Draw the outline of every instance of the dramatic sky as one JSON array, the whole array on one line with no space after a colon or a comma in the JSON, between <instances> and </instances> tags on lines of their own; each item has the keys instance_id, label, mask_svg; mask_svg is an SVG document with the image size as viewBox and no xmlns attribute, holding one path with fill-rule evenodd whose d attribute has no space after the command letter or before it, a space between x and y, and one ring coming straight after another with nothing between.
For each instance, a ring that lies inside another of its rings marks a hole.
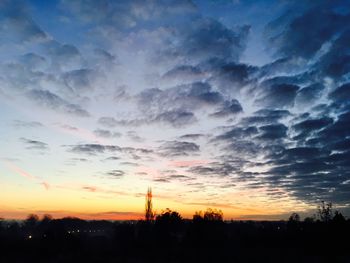
<instances>
[{"instance_id":1,"label":"dramatic sky","mask_svg":"<svg viewBox=\"0 0 350 263\"><path fill-rule=\"evenodd\" d=\"M330 201L348 216L350 205L350 2L334 0L276 1L230 0L139 0L135 1L89 0L24 1L0 0L0 218L23 218L29 213L49 213L56 217L69 215L87 218L142 218L147 187L151 185L154 195L154 207L158 212L168 207L188 218L196 211L209 207L221 209L227 219L284 218L293 211L312 214L320 200Z\"/></svg>"}]
</instances>

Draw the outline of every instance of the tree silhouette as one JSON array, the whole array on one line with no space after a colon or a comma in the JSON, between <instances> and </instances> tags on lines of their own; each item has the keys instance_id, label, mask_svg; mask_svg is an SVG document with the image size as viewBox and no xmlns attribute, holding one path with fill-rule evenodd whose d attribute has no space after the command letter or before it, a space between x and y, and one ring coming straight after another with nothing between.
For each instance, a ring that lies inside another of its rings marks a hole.
<instances>
[{"instance_id":1,"label":"tree silhouette","mask_svg":"<svg viewBox=\"0 0 350 263\"><path fill-rule=\"evenodd\" d=\"M223 212L220 210L208 208L206 212L205 211L203 219L207 221L223 221Z\"/></svg>"},{"instance_id":2,"label":"tree silhouette","mask_svg":"<svg viewBox=\"0 0 350 263\"><path fill-rule=\"evenodd\" d=\"M145 220L148 222L153 221L154 217L153 209L152 198L152 190L149 186L146 196L145 211Z\"/></svg>"},{"instance_id":3,"label":"tree silhouette","mask_svg":"<svg viewBox=\"0 0 350 263\"><path fill-rule=\"evenodd\" d=\"M300 222L300 218L299 214L298 214L294 212L294 213L291 214L289 218L289 222Z\"/></svg>"},{"instance_id":4,"label":"tree silhouette","mask_svg":"<svg viewBox=\"0 0 350 263\"><path fill-rule=\"evenodd\" d=\"M35 228L39 221L39 219L38 215L34 214L29 214L24 223L26 227L31 228Z\"/></svg>"},{"instance_id":5,"label":"tree silhouette","mask_svg":"<svg viewBox=\"0 0 350 263\"><path fill-rule=\"evenodd\" d=\"M346 222L346 220L344 216L343 216L341 212L337 211L335 211L334 216L332 220L335 223L342 224Z\"/></svg>"},{"instance_id":6,"label":"tree silhouette","mask_svg":"<svg viewBox=\"0 0 350 263\"><path fill-rule=\"evenodd\" d=\"M318 210L317 214L320 220L320 221L325 222L329 222L333 218L333 214L332 203L326 203L323 201L321 201L321 205L318 206Z\"/></svg>"}]
</instances>

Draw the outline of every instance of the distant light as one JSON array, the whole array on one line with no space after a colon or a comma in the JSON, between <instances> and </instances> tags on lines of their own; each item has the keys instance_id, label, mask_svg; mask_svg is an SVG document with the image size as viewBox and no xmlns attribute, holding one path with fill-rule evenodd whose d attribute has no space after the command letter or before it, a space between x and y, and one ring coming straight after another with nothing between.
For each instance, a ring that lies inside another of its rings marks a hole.
<instances>
[{"instance_id":1,"label":"distant light","mask_svg":"<svg viewBox=\"0 0 350 263\"><path fill-rule=\"evenodd\" d=\"M30 235L29 234L28 239L32 239L32 235Z\"/></svg>"},{"instance_id":2,"label":"distant light","mask_svg":"<svg viewBox=\"0 0 350 263\"><path fill-rule=\"evenodd\" d=\"M80 231L81 230L77 230L78 234Z\"/></svg>"}]
</instances>

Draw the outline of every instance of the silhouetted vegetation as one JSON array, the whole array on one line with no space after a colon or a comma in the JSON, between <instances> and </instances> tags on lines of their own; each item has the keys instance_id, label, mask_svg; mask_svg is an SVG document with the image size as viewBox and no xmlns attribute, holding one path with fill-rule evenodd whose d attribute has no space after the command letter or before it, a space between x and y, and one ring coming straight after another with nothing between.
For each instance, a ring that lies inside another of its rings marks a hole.
<instances>
[{"instance_id":1,"label":"silhouetted vegetation","mask_svg":"<svg viewBox=\"0 0 350 263\"><path fill-rule=\"evenodd\" d=\"M183 219L178 212L168 209L156 216L154 221L87 221L76 218L53 219L49 214L39 218L35 215L29 215L24 221L12 221L0 220L0 245L1 249L0 262L350 262L350 254L347 243L344 238L350 235L350 221L345 219L339 211L333 211L332 205L321 203L317 213L316 220L312 217L307 217L303 221L297 213L292 213L287 221L223 221L223 213L219 210L209 209L204 212L196 212L191 220Z\"/></svg>"}]
</instances>

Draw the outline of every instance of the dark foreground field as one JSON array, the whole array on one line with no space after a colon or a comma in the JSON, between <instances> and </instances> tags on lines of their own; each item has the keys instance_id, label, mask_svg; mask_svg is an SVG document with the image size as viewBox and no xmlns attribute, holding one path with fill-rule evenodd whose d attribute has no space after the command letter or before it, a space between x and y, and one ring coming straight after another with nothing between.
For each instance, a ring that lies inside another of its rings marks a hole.
<instances>
[{"instance_id":1,"label":"dark foreground field","mask_svg":"<svg viewBox=\"0 0 350 263\"><path fill-rule=\"evenodd\" d=\"M258 222L254 221L246 222L224 222L220 220L204 220L200 218L192 220L184 220L170 217L160 218L151 222L140 221L134 222L86 221L72 218L58 219L45 218L39 221L34 218L21 222L14 222L2 221L0 229L0 263L31 262L126 262L256 262L350 262L349 238L350 234L350 220L332 220L328 222L314 221L301 222L297 220L276 222Z\"/></svg>"}]
</instances>

